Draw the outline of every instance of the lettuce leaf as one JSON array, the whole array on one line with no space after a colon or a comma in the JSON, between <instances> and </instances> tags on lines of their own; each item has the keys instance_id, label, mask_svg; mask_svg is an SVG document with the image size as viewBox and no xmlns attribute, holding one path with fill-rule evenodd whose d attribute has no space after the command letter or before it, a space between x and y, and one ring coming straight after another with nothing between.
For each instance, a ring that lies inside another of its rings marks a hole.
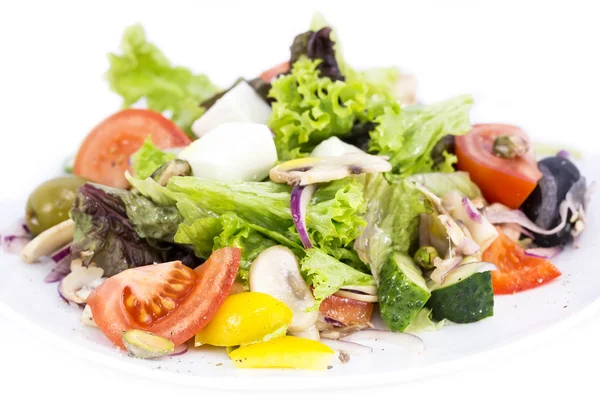
<instances>
[{"instance_id":1,"label":"lettuce leaf","mask_svg":"<svg viewBox=\"0 0 600 408\"><path fill-rule=\"evenodd\" d=\"M272 104L273 112L267 124L274 131L279 160L288 160L305 156L319 143L331 136L343 137L351 131L355 122L366 108L367 86L363 81L350 78L345 81L333 81L327 77L321 77L318 68L320 60L311 60L302 55L293 65L290 74L281 76L273 81L269 96L276 101Z\"/></svg>"},{"instance_id":2,"label":"lettuce leaf","mask_svg":"<svg viewBox=\"0 0 600 408\"><path fill-rule=\"evenodd\" d=\"M162 52L153 44L147 41L143 28L139 25L134 25L126 28L121 41L121 54L108 54L110 67L106 74L111 89L123 98L123 108L128 107L142 99L146 100L148 108L160 112L171 112L173 121L191 136L190 126L205 110L199 106L201 102L216 93L219 89L204 75L194 74L187 68L172 65Z\"/></svg>"},{"instance_id":3,"label":"lettuce leaf","mask_svg":"<svg viewBox=\"0 0 600 408\"><path fill-rule=\"evenodd\" d=\"M164 152L156 147L152 142L151 136L148 136L141 147L131 156L132 162L132 170L134 176L140 179L144 179L148 177L161 166L170 160L176 158L176 154L172 153Z\"/></svg>"},{"instance_id":4,"label":"lettuce leaf","mask_svg":"<svg viewBox=\"0 0 600 408\"><path fill-rule=\"evenodd\" d=\"M362 187L356 179L350 178L331 182L327 185L320 187L316 192L307 210L306 220L311 240L329 253L337 248L347 247L355 240L366 225L363 215L366 210L366 204L363 194Z\"/></svg>"},{"instance_id":5,"label":"lettuce leaf","mask_svg":"<svg viewBox=\"0 0 600 408\"><path fill-rule=\"evenodd\" d=\"M390 157L390 162L393 166L393 172L404 175L427 172L438 170L434 164L431 153L438 141L448 134L461 135L469 131L470 127L469 112L474 100L470 96L464 95L431 105L413 105L401 109L398 105L389 105L384 107L383 114L375 119L377 126L370 134L369 151ZM446 155L446 163L441 166L446 170L452 168L447 164L455 159L450 155Z\"/></svg>"},{"instance_id":6,"label":"lettuce leaf","mask_svg":"<svg viewBox=\"0 0 600 408\"><path fill-rule=\"evenodd\" d=\"M225 247L236 247L242 249L242 253L238 275L238 281L247 286L248 282L248 273L252 263L261 252L268 248L278 244L258 231L260 229L246 222L232 212L227 212L217 218L210 217L198 219L191 224L181 224L175 238L176 242L184 244L191 244L197 256L206 259L213 251Z\"/></svg>"},{"instance_id":7,"label":"lettuce leaf","mask_svg":"<svg viewBox=\"0 0 600 408\"><path fill-rule=\"evenodd\" d=\"M291 190L289 186L267 182L224 182L207 180L190 177L172 177L167 186L169 195L175 199L177 207L188 225L193 225L198 218L213 217L217 218L228 212L233 212L253 229L271 240L294 249L301 249L301 242L294 226L290 208L290 198ZM363 217L366 206L360 183L356 179L349 178L328 183L317 190L307 210L306 220L309 234L314 244L329 254L358 267L362 266L360 260L351 250L353 243L366 224Z\"/></svg>"},{"instance_id":8,"label":"lettuce leaf","mask_svg":"<svg viewBox=\"0 0 600 408\"><path fill-rule=\"evenodd\" d=\"M427 332L436 331L440 330L447 322L445 319L441 321L437 322L432 319L432 310L427 308L422 308L408 326L405 328L403 332L408 333L415 334L423 332Z\"/></svg>"},{"instance_id":9,"label":"lettuce leaf","mask_svg":"<svg viewBox=\"0 0 600 408\"><path fill-rule=\"evenodd\" d=\"M355 242L354 247L363 262L369 266L373 275L377 280L382 267L393 252L409 253L416 248L418 237L419 214L430 211L429 204L414 184L403 180L395 184L390 184L382 174L367 176L365 187L365 198L367 202L367 211L365 217L367 225Z\"/></svg>"},{"instance_id":10,"label":"lettuce leaf","mask_svg":"<svg viewBox=\"0 0 600 408\"><path fill-rule=\"evenodd\" d=\"M316 31L308 31L297 36L296 37L290 49L291 53L290 64L292 65L303 55L312 60L320 60L320 64L317 67L321 75L329 78L333 80L344 80L344 76L341 72L335 57L335 43L331 38L332 29L329 27L324 27Z\"/></svg>"},{"instance_id":11,"label":"lettuce leaf","mask_svg":"<svg viewBox=\"0 0 600 408\"><path fill-rule=\"evenodd\" d=\"M227 212L234 212L246 221L280 233L285 234L293 224L289 207L290 193L290 188L285 185L268 182L227 182L202 179L191 177L174 177L167 183L167 189L174 194L177 200L177 205L184 218L189 222L193 222L196 218L211 216L217 217Z\"/></svg>"},{"instance_id":12,"label":"lettuce leaf","mask_svg":"<svg viewBox=\"0 0 600 408\"><path fill-rule=\"evenodd\" d=\"M71 255L82 258L85 265L93 262L103 269L105 276L112 276L126 269L178 259L192 267L198 265L198 259L189 253L185 247L171 244L176 227L182 219L173 209L159 207L147 199L125 190L113 189L88 183L78 189L71 213L71 217L75 224Z\"/></svg>"},{"instance_id":13,"label":"lettuce leaf","mask_svg":"<svg viewBox=\"0 0 600 408\"><path fill-rule=\"evenodd\" d=\"M152 200L156 204L165 206L170 205L175 205L177 201L174 196L174 194L165 187L162 186L150 177L144 179L134 178L127 170L124 175L128 181L138 193Z\"/></svg>"},{"instance_id":14,"label":"lettuce leaf","mask_svg":"<svg viewBox=\"0 0 600 408\"><path fill-rule=\"evenodd\" d=\"M343 76L347 76L352 75L353 71L351 67L347 64L343 56L342 47L338 36L336 31L327 21L322 14L318 13L314 13L311 22L310 26L310 30L315 32L327 27L331 27L332 29L330 36L331 41L333 41L335 45L335 59L340 70Z\"/></svg>"},{"instance_id":15,"label":"lettuce leaf","mask_svg":"<svg viewBox=\"0 0 600 408\"><path fill-rule=\"evenodd\" d=\"M375 283L372 276L357 270L339 261L333 257L318 249L313 248L306 251L306 256L300 261L301 271L306 282L313 287L313 293L315 297L317 308L321 301L330 295L338 291L341 287L349 285L374 285Z\"/></svg>"},{"instance_id":16,"label":"lettuce leaf","mask_svg":"<svg viewBox=\"0 0 600 408\"><path fill-rule=\"evenodd\" d=\"M438 197L443 197L450 192L456 191L469 198L470 199L481 197L481 192L478 186L470 180L469 172L458 171L453 173L421 173L406 177L406 180L415 183L419 183L421 184Z\"/></svg>"}]
</instances>

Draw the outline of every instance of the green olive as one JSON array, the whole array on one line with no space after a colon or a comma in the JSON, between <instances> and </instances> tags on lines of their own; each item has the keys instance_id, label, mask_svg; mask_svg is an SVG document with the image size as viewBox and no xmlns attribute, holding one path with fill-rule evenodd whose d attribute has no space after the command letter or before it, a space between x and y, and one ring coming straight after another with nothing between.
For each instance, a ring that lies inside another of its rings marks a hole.
<instances>
[{"instance_id":1,"label":"green olive","mask_svg":"<svg viewBox=\"0 0 600 408\"><path fill-rule=\"evenodd\" d=\"M46 230L68 219L70 210L75 199L77 189L87 181L77 176L65 176L46 181L37 187L31 194L27 202L26 211L26 222L27 226L33 235L37 235Z\"/></svg>"}]
</instances>

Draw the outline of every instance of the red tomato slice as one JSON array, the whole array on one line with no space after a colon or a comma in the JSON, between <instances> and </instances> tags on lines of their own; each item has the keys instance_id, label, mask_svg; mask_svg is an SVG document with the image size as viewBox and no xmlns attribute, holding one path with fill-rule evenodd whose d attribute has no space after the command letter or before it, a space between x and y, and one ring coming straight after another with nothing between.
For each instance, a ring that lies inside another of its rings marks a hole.
<instances>
[{"instance_id":1,"label":"red tomato slice","mask_svg":"<svg viewBox=\"0 0 600 408\"><path fill-rule=\"evenodd\" d=\"M77 175L94 182L113 187L128 188L128 183L124 175L125 171L129 169L129 157L140 148L146 138L150 135L154 144L160 148L167 148L185 146L191 142L189 137L171 121L157 112L144 109L127 109L116 113L107 118L93 129L83 142L76 156L73 171Z\"/></svg>"},{"instance_id":2,"label":"red tomato slice","mask_svg":"<svg viewBox=\"0 0 600 408\"><path fill-rule=\"evenodd\" d=\"M531 256L525 254L524 250L508 237L499 229L498 230L500 235L483 254L483 261L490 262L496 265L498 270L492 272L492 281L495 294L511 294L533 288L539 286L552 280L561 275L560 271L548 260Z\"/></svg>"},{"instance_id":3,"label":"red tomato slice","mask_svg":"<svg viewBox=\"0 0 600 408\"><path fill-rule=\"evenodd\" d=\"M486 199L491 202L498 202L512 208L519 208L526 198L531 194L542 175L537 166L534 150L530 149L528 156L509 159L496 156L493 152L493 144L496 137L503 135L517 135L529 142L527 135L519 128L514 126L498 124L481 124L474 125L471 131L465 135L456 137L456 154L458 158L457 166L460 170L467 171L472 179L480 188Z\"/></svg>"},{"instance_id":4,"label":"red tomato slice","mask_svg":"<svg viewBox=\"0 0 600 408\"><path fill-rule=\"evenodd\" d=\"M270 82L277 76L286 72L290 69L290 65L288 60L271 68L263 72L260 76L261 79L266 82Z\"/></svg>"},{"instance_id":5,"label":"red tomato slice","mask_svg":"<svg viewBox=\"0 0 600 408\"><path fill-rule=\"evenodd\" d=\"M363 325L370 322L374 304L343 297L332 295L323 300L320 306L320 311L324 316L337 321L345 325Z\"/></svg>"},{"instance_id":6,"label":"red tomato slice","mask_svg":"<svg viewBox=\"0 0 600 408\"><path fill-rule=\"evenodd\" d=\"M241 252L240 248L224 248L214 252L204 264L193 270L187 267L180 261L145 266L124 271L106 280L87 298L87 303L91 308L93 319L105 336L116 345L123 348L122 336L125 331L136 329L147 331L171 340L175 345L184 343L207 325L230 292L238 271Z\"/></svg>"}]
</instances>

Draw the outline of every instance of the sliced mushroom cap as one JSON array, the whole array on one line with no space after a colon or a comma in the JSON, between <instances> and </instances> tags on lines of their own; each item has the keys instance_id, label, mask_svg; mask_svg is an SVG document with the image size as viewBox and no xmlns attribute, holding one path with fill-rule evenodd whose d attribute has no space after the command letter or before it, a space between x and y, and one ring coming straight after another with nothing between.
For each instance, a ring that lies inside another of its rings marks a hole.
<instances>
[{"instance_id":1,"label":"sliced mushroom cap","mask_svg":"<svg viewBox=\"0 0 600 408\"><path fill-rule=\"evenodd\" d=\"M310 157L288 161L280 164L270 170L270 179L275 182L280 183L286 183L290 185L308 185L342 179L349 176L367 173L377 173L390 171L392 167L390 163L382 157L366 154L361 152L348 154L336 157Z\"/></svg>"},{"instance_id":2,"label":"sliced mushroom cap","mask_svg":"<svg viewBox=\"0 0 600 408\"><path fill-rule=\"evenodd\" d=\"M262 252L253 262L249 274L249 284L251 292L259 292L269 294L287 305L293 311L293 317L288 329L292 332L300 332L314 326L318 316L318 310L310 310L314 305L315 300L310 289L301 276L297 258L291 250L282 246L274 246Z\"/></svg>"},{"instance_id":3,"label":"sliced mushroom cap","mask_svg":"<svg viewBox=\"0 0 600 408\"><path fill-rule=\"evenodd\" d=\"M83 265L81 259L76 259L71 262L71 272L61 281L59 290L63 297L70 301L80 304L84 304L92 288L88 291L83 289L89 288L89 286L93 281L97 288L102 281L102 277L104 273L103 269L92 264L87 267Z\"/></svg>"},{"instance_id":4,"label":"sliced mushroom cap","mask_svg":"<svg viewBox=\"0 0 600 408\"><path fill-rule=\"evenodd\" d=\"M82 324L93 327L98 327L93 318L92 312L90 306L86 305L81 315L80 320Z\"/></svg>"},{"instance_id":5,"label":"sliced mushroom cap","mask_svg":"<svg viewBox=\"0 0 600 408\"><path fill-rule=\"evenodd\" d=\"M310 339L319 341L320 340L320 336L319 331L316 327L316 325L313 325L307 329L300 331L289 331L292 336Z\"/></svg>"}]
</instances>

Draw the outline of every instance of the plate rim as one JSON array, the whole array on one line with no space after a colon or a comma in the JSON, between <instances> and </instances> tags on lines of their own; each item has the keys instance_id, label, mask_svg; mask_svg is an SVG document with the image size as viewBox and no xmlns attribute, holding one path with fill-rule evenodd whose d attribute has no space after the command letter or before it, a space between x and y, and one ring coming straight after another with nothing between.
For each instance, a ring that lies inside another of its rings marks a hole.
<instances>
[{"instance_id":1,"label":"plate rim","mask_svg":"<svg viewBox=\"0 0 600 408\"><path fill-rule=\"evenodd\" d=\"M281 370L281 375L273 376L260 375L243 377L227 374L216 377L209 374L198 374L174 373L150 368L130 362L126 356L107 355L78 344L31 321L25 316L13 309L0 298L0 313L21 327L36 335L43 336L65 352L72 351L89 361L111 369L115 369L153 381L167 383L173 385L220 391L271 391L275 388L279 391L332 390L344 390L352 388L369 388L404 383L455 372L468 367L523 350L540 342L547 337L553 337L585 321L600 310L600 296L580 310L538 331L524 336L514 341L484 351L438 363L429 364L425 366L399 370L394 369L377 373L353 374L331 377L326 375L327 371L309 371L307 377L293 377L294 381Z\"/></svg>"}]
</instances>

